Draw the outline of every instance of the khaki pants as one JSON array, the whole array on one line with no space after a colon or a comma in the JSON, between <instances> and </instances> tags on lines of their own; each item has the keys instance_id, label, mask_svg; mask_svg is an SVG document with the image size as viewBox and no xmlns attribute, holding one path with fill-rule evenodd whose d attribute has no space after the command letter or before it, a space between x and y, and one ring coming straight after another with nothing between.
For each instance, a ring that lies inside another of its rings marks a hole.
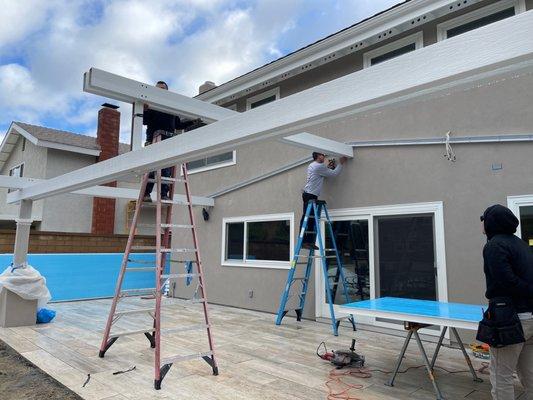
<instances>
[{"instance_id":1,"label":"khaki pants","mask_svg":"<svg viewBox=\"0 0 533 400\"><path fill-rule=\"evenodd\" d=\"M520 400L533 400L533 319L522 321L523 330L526 342L521 344L511 345L500 348L490 348L491 363L490 366L490 379L492 386L492 398L495 400L515 400L513 380L513 374L516 370L521 383L525 390L524 396L520 397Z\"/></svg>"}]
</instances>

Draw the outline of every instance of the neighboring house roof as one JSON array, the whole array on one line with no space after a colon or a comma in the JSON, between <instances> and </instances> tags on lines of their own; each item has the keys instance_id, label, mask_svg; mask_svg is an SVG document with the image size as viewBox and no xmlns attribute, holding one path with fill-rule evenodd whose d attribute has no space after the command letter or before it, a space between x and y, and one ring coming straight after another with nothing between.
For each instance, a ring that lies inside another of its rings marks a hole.
<instances>
[{"instance_id":1,"label":"neighboring house roof","mask_svg":"<svg viewBox=\"0 0 533 400\"><path fill-rule=\"evenodd\" d=\"M450 0L406 0L383 11L284 56L196 96L196 98L218 104L228 103L244 95L269 87L274 84L335 60L343 56L363 49L380 42L385 41L401 33L415 28L437 18L479 2L483 0L468 0L468 2L454 2Z\"/></svg>"},{"instance_id":2,"label":"neighboring house roof","mask_svg":"<svg viewBox=\"0 0 533 400\"><path fill-rule=\"evenodd\" d=\"M20 136L22 136L35 145L43 147L51 148L94 156L100 155L100 147L96 141L96 137L93 137L55 129L13 121L0 146L0 170L2 169L11 152L15 146ZM122 154L130 150L130 144L119 143L119 154Z\"/></svg>"}]
</instances>

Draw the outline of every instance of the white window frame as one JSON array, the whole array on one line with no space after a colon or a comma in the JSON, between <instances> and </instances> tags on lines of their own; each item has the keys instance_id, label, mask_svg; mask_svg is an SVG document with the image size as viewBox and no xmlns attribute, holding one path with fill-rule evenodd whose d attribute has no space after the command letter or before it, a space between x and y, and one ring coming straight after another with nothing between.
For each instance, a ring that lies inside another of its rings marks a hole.
<instances>
[{"instance_id":1,"label":"white window frame","mask_svg":"<svg viewBox=\"0 0 533 400\"><path fill-rule=\"evenodd\" d=\"M437 41L447 40L447 31L454 28L501 11L514 6L515 10L515 15L526 11L526 7L525 0L502 0L500 1L481 8L441 23L437 25Z\"/></svg>"},{"instance_id":2,"label":"white window frame","mask_svg":"<svg viewBox=\"0 0 533 400\"><path fill-rule=\"evenodd\" d=\"M370 299L376 298L376 277L374 231L374 217L399 215L434 214L435 266L437 270L437 301L448 302L447 270L446 264L443 201L418 203L353 208L329 210L329 214L332 221L361 219L368 220L369 238L369 259ZM315 264L315 318L329 318L329 312L325 298L324 289L324 279L321 265ZM370 323L376 326L397 329L404 329L401 325L378 321L373 319L360 318L362 323ZM440 331L426 329L421 332L431 335L439 335ZM339 309L335 304L335 313L346 314ZM325 226L322 222L322 234L325 235Z\"/></svg>"},{"instance_id":3,"label":"white window frame","mask_svg":"<svg viewBox=\"0 0 533 400\"><path fill-rule=\"evenodd\" d=\"M520 216L520 206L533 206L533 194L528 195L508 196L507 199L507 206L515 215L518 218L519 222L515 235L522 239L521 231Z\"/></svg>"},{"instance_id":4,"label":"white window frame","mask_svg":"<svg viewBox=\"0 0 533 400\"><path fill-rule=\"evenodd\" d=\"M15 176L10 174L14 169L22 167L22 173L24 173L25 162L22 162L22 163L15 165L9 169L9 173L8 171L9 176ZM19 175L19 177L22 177L24 175Z\"/></svg>"},{"instance_id":5,"label":"white window frame","mask_svg":"<svg viewBox=\"0 0 533 400\"><path fill-rule=\"evenodd\" d=\"M279 99L280 97L280 87L276 87L272 89L251 97L246 99L246 110L251 110L252 108L251 109L252 104L274 95L275 95L275 99L274 101Z\"/></svg>"},{"instance_id":6,"label":"white window frame","mask_svg":"<svg viewBox=\"0 0 533 400\"><path fill-rule=\"evenodd\" d=\"M275 269L290 269L290 261L294 253L294 232L295 228L294 223L294 213L281 213L279 214L274 214L258 215L237 217L223 218L222 223L221 261L221 266L238 267L266 268ZM252 222L282 221L289 220L290 226L290 246L289 261L254 260L248 260L246 259L248 247L247 240L247 223ZM226 233L226 227L228 223L244 223L244 240L243 255L244 259L242 262L235 260L227 260L225 256L227 231Z\"/></svg>"},{"instance_id":7,"label":"white window frame","mask_svg":"<svg viewBox=\"0 0 533 400\"><path fill-rule=\"evenodd\" d=\"M236 165L237 162L236 157L236 150L233 150L233 155L232 160L230 160L223 162L193 169L187 171L189 176L194 174L212 170L231 166ZM182 171L180 175L183 175Z\"/></svg>"},{"instance_id":8,"label":"white window frame","mask_svg":"<svg viewBox=\"0 0 533 400\"><path fill-rule=\"evenodd\" d=\"M415 51L423 47L424 46L423 39L423 32L419 30L418 32L397 40L388 44L367 52L363 53L363 68L367 68L372 66L370 61L374 58L395 50L413 43L415 43Z\"/></svg>"}]
</instances>

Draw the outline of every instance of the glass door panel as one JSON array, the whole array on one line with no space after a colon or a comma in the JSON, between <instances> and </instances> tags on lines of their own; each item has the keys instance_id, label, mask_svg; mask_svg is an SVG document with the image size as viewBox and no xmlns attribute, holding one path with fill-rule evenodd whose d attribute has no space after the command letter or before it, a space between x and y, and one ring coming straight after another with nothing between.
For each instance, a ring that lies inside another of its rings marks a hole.
<instances>
[{"instance_id":1,"label":"glass door panel","mask_svg":"<svg viewBox=\"0 0 533 400\"><path fill-rule=\"evenodd\" d=\"M519 211L520 209L520 234L522 239L533 249L533 205L529 205L525 206L520 206Z\"/></svg>"}]
</instances>

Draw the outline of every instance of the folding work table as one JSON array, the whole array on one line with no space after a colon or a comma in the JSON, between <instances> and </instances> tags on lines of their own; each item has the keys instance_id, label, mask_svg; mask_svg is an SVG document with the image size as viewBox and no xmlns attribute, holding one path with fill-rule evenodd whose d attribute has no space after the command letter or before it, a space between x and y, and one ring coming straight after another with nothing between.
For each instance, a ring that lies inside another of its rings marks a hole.
<instances>
[{"instance_id":1,"label":"folding work table","mask_svg":"<svg viewBox=\"0 0 533 400\"><path fill-rule=\"evenodd\" d=\"M438 400L444 400L434 376L433 369L448 327L456 339L475 382L483 382L477 376L463 343L456 329L477 330L478 323L482 318L483 306L466 304L388 297L378 299L366 300L342 305L341 310L347 314L373 317L399 321L403 321L404 327L408 332L402 348L393 374L386 384L392 387L410 340L414 335L430 379L432 383ZM430 362L419 335L418 330L429 326L439 326L443 327L434 353Z\"/></svg>"}]
</instances>

